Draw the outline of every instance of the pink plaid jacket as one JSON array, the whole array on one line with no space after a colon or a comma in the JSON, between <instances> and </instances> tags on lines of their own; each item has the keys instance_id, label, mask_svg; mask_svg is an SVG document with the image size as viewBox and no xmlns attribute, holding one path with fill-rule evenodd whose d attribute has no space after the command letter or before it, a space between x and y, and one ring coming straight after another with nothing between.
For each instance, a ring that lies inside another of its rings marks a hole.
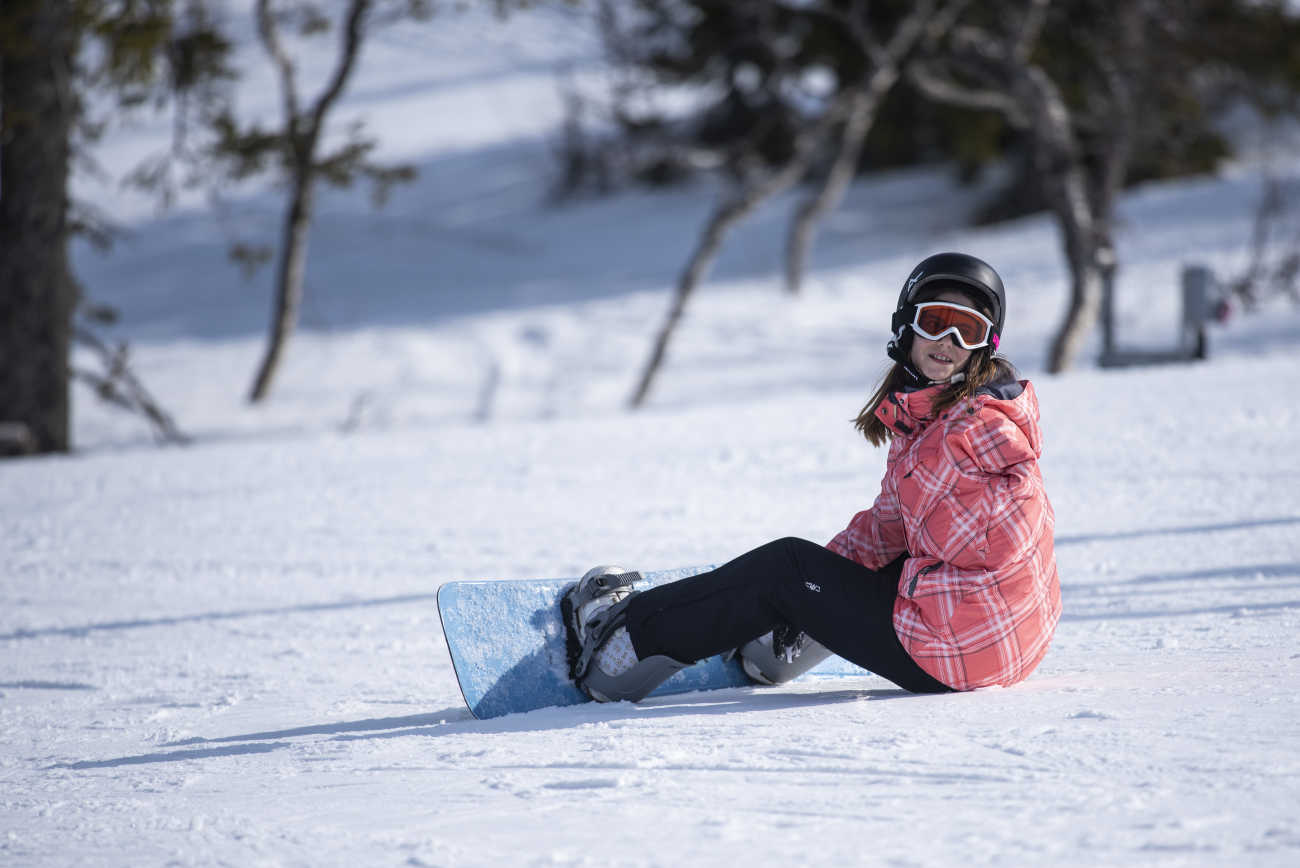
<instances>
[{"instance_id":1,"label":"pink plaid jacket","mask_svg":"<svg viewBox=\"0 0 1300 868\"><path fill-rule=\"evenodd\" d=\"M882 403L876 415L897 434L891 444L881 491L871 509L858 513L827 547L874 570L907 553L892 621L901 643L918 664L939 681L957 690L1017 683L1029 675L1045 654L1060 616L1061 604L1053 541L1054 517L1036 461L1041 453L1038 403L1031 383L1010 381L958 403L935 420L930 409L940 386L896 396Z\"/></svg>"}]
</instances>

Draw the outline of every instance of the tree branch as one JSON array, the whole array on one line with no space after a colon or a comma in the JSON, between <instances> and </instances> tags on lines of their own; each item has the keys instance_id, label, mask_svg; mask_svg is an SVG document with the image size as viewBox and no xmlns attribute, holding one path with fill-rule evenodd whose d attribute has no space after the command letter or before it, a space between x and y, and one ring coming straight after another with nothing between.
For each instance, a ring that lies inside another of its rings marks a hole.
<instances>
[{"instance_id":1,"label":"tree branch","mask_svg":"<svg viewBox=\"0 0 1300 868\"><path fill-rule=\"evenodd\" d=\"M77 326L74 330L74 339L97 355L103 368L102 372L73 367L69 371L71 377L89 385L100 399L126 410L144 416L152 429L156 441L167 444L185 444L191 441L176 425L172 418L153 397L130 369L127 344L121 344L112 348L87 328Z\"/></svg>"},{"instance_id":2,"label":"tree branch","mask_svg":"<svg viewBox=\"0 0 1300 868\"><path fill-rule=\"evenodd\" d=\"M887 45L873 53L881 62L866 80L851 89L847 118L840 136L836 155L820 189L798 208L787 237L786 256L786 291L798 293L817 222L841 203L858 165L865 141L873 125L880 105L899 79L903 60L921 43L929 43L943 36L935 27L935 20L950 26L956 19L956 13L967 5L968 0L952 0L935 16L933 1L920 3L897 27Z\"/></svg>"},{"instance_id":3,"label":"tree branch","mask_svg":"<svg viewBox=\"0 0 1300 868\"><path fill-rule=\"evenodd\" d=\"M364 20L373 0L351 0L344 29L341 52L329 84L317 100L312 111L311 128L313 134L318 134L325 116L340 94L357 60L364 35Z\"/></svg>"},{"instance_id":4,"label":"tree branch","mask_svg":"<svg viewBox=\"0 0 1300 868\"><path fill-rule=\"evenodd\" d=\"M272 13L270 0L257 0L256 15L259 36L266 50L272 59L280 79L286 129L296 136L299 114L295 77L296 72L294 63L285 50L280 40L277 26Z\"/></svg>"},{"instance_id":5,"label":"tree branch","mask_svg":"<svg viewBox=\"0 0 1300 868\"><path fill-rule=\"evenodd\" d=\"M927 97L939 102L969 108L997 111L1012 125L1021 129L1028 128L1031 122L1015 97L1005 92L992 89L968 87L940 74L928 63L917 61L909 65L907 71L908 80Z\"/></svg>"},{"instance_id":6,"label":"tree branch","mask_svg":"<svg viewBox=\"0 0 1300 868\"><path fill-rule=\"evenodd\" d=\"M669 312L658 333L651 352L629 402L629 408L635 409L642 406L667 354L668 345L683 314L688 299L714 262L728 233L764 202L795 184L806 174L817 147L833 127L842 120L849 107L849 96L842 93L811 126L805 128L796 136L791 159L778 171L767 174L759 180L747 179L737 192L722 201L713 211L696 247L680 275Z\"/></svg>"},{"instance_id":7,"label":"tree branch","mask_svg":"<svg viewBox=\"0 0 1300 868\"><path fill-rule=\"evenodd\" d=\"M1013 60L1021 64L1027 64L1040 36L1046 20L1050 0L1030 0L1013 46L1011 53Z\"/></svg>"}]
</instances>

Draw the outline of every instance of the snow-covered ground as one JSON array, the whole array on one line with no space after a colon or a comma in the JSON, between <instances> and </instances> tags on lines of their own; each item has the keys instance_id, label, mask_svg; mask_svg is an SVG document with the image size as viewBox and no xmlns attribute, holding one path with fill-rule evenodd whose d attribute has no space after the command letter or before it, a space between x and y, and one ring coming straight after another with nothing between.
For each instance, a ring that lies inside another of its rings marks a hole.
<instances>
[{"instance_id":1,"label":"snow-covered ground","mask_svg":"<svg viewBox=\"0 0 1300 868\"><path fill-rule=\"evenodd\" d=\"M1064 305L1065 281L1052 224L1037 218L974 232L958 226L965 192L936 172L903 172L862 182L820 237L816 271L801 298L784 298L777 278L787 199L744 227L693 304L648 408L632 415L622 409L709 199L708 188L545 206L551 132L561 109L554 80L591 53L573 13L543 9L500 28L471 14L391 35L365 68L347 106L423 174L377 214L359 193L325 195L314 229L305 320L266 408L242 406L266 329L269 277L246 284L223 258L223 231L269 232L278 211L273 195L249 194L219 219L199 210L156 218L123 200L133 234L107 257L81 250L76 265L92 297L121 308L139 372L196 443L156 450L141 422L76 395L77 455L4 463L0 475L0 864L16 865L262 864L266 865L725 864L1296 865L1300 860L1300 413L1300 314L1283 306L1215 327L1209 362L1114 372L1084 365L1064 377L1043 374L1044 347ZM1042 668L1021 687L939 697L909 697L878 678L844 679L472 720L463 706L438 625L433 593L447 579L567 576L604 561L651 569L719 561L781 534L826 540L874 497L884 461L849 426L881 368L886 323L898 283L921 255L952 247L982 254L1000 268L1012 293L1005 347L1039 389L1066 614ZM1140 188L1123 201L1121 340L1146 347L1172 342L1179 269L1196 261L1230 272L1245 266L1259 178L1242 166L1217 177ZM116 140L115 161L159 144L148 125ZM115 194L87 185L85 195L109 209Z\"/></svg>"}]
</instances>

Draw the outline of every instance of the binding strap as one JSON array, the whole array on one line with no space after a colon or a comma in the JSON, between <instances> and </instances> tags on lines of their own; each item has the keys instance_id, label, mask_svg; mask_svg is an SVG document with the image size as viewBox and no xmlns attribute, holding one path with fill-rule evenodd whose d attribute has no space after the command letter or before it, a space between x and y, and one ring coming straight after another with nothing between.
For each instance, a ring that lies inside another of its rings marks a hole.
<instances>
[{"instance_id":1,"label":"binding strap","mask_svg":"<svg viewBox=\"0 0 1300 868\"><path fill-rule=\"evenodd\" d=\"M637 592L633 591L629 596L594 616L588 624L585 637L576 637L580 643L580 649L570 668L570 676L576 683L587 673L594 655L610 636L627 622L626 608ZM581 588L574 588L572 607L575 612L582 603L577 602ZM569 625L569 629L573 630L573 625Z\"/></svg>"}]
</instances>

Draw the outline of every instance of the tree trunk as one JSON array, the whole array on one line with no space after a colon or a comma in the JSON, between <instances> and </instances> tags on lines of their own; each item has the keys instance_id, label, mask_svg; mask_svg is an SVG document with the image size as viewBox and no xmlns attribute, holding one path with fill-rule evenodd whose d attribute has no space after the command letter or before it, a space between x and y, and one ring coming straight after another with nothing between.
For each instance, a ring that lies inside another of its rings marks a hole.
<instances>
[{"instance_id":1,"label":"tree trunk","mask_svg":"<svg viewBox=\"0 0 1300 868\"><path fill-rule=\"evenodd\" d=\"M68 358L75 287L67 256L67 195L71 128L77 108L70 78L77 39L69 0L41 0L37 2L7 3L0 13L0 23L10 35L0 55L0 422L25 435L21 439L37 452L67 451L70 447Z\"/></svg>"},{"instance_id":2,"label":"tree trunk","mask_svg":"<svg viewBox=\"0 0 1300 868\"><path fill-rule=\"evenodd\" d=\"M1069 368L1077 357L1093 326L1098 322L1107 275L1095 218L1086 194L1086 182L1082 165L1076 164L1058 166L1050 180L1048 198L1060 228L1062 244L1071 275L1071 286L1066 315L1051 342L1047 365L1049 373L1059 373Z\"/></svg>"},{"instance_id":3,"label":"tree trunk","mask_svg":"<svg viewBox=\"0 0 1300 868\"><path fill-rule=\"evenodd\" d=\"M1141 4L1125 4L1113 23L1121 51L1114 57L1100 55L1097 59L1106 83L1110 108L1107 132L1100 145L1092 174L1091 199L1096 222L1095 233L1101 284L1100 318L1103 332L1102 361L1109 359L1116 353L1115 292L1118 264L1113 231L1115 207L1127 176L1135 139L1137 122L1136 113L1135 82L1143 81L1146 65L1142 62L1148 57L1144 17L1147 13Z\"/></svg>"},{"instance_id":4,"label":"tree trunk","mask_svg":"<svg viewBox=\"0 0 1300 868\"><path fill-rule=\"evenodd\" d=\"M1084 251L1071 250L1067 254L1071 275L1071 289L1066 316L1051 342L1047 366L1049 373L1059 373L1069 368L1077 357L1091 329L1098 319L1103 294L1104 274L1097 262ZM1064 245L1069 249L1075 246L1067 240Z\"/></svg>"},{"instance_id":5,"label":"tree trunk","mask_svg":"<svg viewBox=\"0 0 1300 868\"><path fill-rule=\"evenodd\" d=\"M935 15L932 2L920 2L899 26L886 48L867 51L876 64L870 76L858 86L850 102L836 157L820 190L799 207L787 238L786 289L791 295L799 292L808 254L811 249L817 224L840 204L857 169L865 140L873 125L880 105L901 77L903 60L922 39L933 42L946 33L966 4L966 0L955 0ZM867 35L859 30L855 35L865 42Z\"/></svg>"},{"instance_id":6,"label":"tree trunk","mask_svg":"<svg viewBox=\"0 0 1300 868\"><path fill-rule=\"evenodd\" d=\"M889 82L879 92L874 88L859 93L854 100L841 137L840 148L824 183L818 192L801 204L792 223L786 246L786 291L791 294L799 294L808 254L812 246L816 226L825 215L839 206L855 173L865 139L872 125L878 102L897 79L896 69L889 77Z\"/></svg>"},{"instance_id":7,"label":"tree trunk","mask_svg":"<svg viewBox=\"0 0 1300 868\"><path fill-rule=\"evenodd\" d=\"M253 11L259 35L278 72L283 104L286 145L292 168L291 198L282 229L273 314L265 355L259 367L249 399L250 403L258 403L266 397L288 340L296 328L301 305L309 234L317 172L316 153L326 117L341 94L355 66L364 37L364 22L373 0L350 0L344 15L343 33L336 64L323 92L305 115L299 111L295 66L281 42L270 0L259 0Z\"/></svg>"},{"instance_id":8,"label":"tree trunk","mask_svg":"<svg viewBox=\"0 0 1300 868\"><path fill-rule=\"evenodd\" d=\"M668 345L683 314L689 298L716 258L728 233L770 198L797 183L807 172L816 146L829 129L843 116L845 106L840 103L832 107L813 125L805 129L796 139L792 158L780 170L766 176L760 181L748 183L715 209L702 233L699 241L678 281L670 310L656 337L652 350L629 402L629 408L635 409L642 406L666 356Z\"/></svg>"},{"instance_id":9,"label":"tree trunk","mask_svg":"<svg viewBox=\"0 0 1300 868\"><path fill-rule=\"evenodd\" d=\"M629 407L634 409L642 406L666 356L668 345L683 314L689 298L716 258L728 233L773 193L775 189L754 190L746 189L720 206L713 212L696 248L679 278L668 315L660 327L650 355L644 367L636 388L629 402Z\"/></svg>"},{"instance_id":10,"label":"tree trunk","mask_svg":"<svg viewBox=\"0 0 1300 868\"><path fill-rule=\"evenodd\" d=\"M1048 372L1059 373L1071 366L1101 312L1104 278L1102 247L1097 218L1080 149L1073 132L1070 113L1058 88L1040 67L1030 66L1019 83L1020 100L1032 118L1031 135L1037 174L1043 179L1048 201L1060 228L1063 248L1071 274L1071 288L1066 315L1051 342L1048 359Z\"/></svg>"},{"instance_id":11,"label":"tree trunk","mask_svg":"<svg viewBox=\"0 0 1300 868\"><path fill-rule=\"evenodd\" d=\"M273 312L266 350L258 370L249 399L250 403L258 403L266 397L281 360L284 348L297 326L302 299L311 215L314 197L313 169L308 158L296 170L291 194L292 198L282 226L279 263L277 269Z\"/></svg>"}]
</instances>

